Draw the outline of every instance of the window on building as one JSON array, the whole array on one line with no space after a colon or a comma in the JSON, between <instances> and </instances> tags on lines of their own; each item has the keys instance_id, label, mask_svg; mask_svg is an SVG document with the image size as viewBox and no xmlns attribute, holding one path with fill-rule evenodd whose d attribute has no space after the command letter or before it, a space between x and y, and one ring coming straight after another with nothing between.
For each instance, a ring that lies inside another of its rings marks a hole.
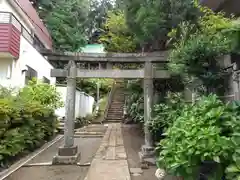
<instances>
[{"instance_id":1,"label":"window on building","mask_svg":"<svg viewBox=\"0 0 240 180\"><path fill-rule=\"evenodd\" d=\"M43 78L43 83L45 83L50 84L50 80L48 78L44 77Z\"/></svg>"},{"instance_id":2,"label":"window on building","mask_svg":"<svg viewBox=\"0 0 240 180\"><path fill-rule=\"evenodd\" d=\"M25 78L25 84L29 84L27 83L34 78L37 78L37 71L36 71L32 68L28 66L27 65L28 70L26 71Z\"/></svg>"},{"instance_id":3,"label":"window on building","mask_svg":"<svg viewBox=\"0 0 240 180\"><path fill-rule=\"evenodd\" d=\"M6 78L9 79L11 79L12 75L12 64L11 64L7 66Z\"/></svg>"}]
</instances>

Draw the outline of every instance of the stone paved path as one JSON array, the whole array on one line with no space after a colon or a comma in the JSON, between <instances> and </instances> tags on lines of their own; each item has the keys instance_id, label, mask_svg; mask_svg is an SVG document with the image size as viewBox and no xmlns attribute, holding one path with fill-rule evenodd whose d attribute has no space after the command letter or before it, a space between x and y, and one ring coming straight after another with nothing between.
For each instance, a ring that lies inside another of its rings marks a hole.
<instances>
[{"instance_id":1,"label":"stone paved path","mask_svg":"<svg viewBox=\"0 0 240 180\"><path fill-rule=\"evenodd\" d=\"M126 152L125 151L121 129L121 124L119 123L108 124L108 128L104 136L101 144L100 147L97 152L96 155L91 164L91 166L85 179L86 180L98 180L96 179L105 180L131 180L128 165Z\"/></svg>"}]
</instances>

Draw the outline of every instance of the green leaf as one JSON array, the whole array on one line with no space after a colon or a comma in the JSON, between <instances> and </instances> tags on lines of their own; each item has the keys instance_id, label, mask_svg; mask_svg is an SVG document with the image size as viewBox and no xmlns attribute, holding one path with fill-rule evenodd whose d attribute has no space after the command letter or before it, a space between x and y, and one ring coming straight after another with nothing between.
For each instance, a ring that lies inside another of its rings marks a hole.
<instances>
[{"instance_id":1,"label":"green leaf","mask_svg":"<svg viewBox=\"0 0 240 180\"><path fill-rule=\"evenodd\" d=\"M213 157L213 160L218 163L220 163L220 158L218 156L214 156L216 157Z\"/></svg>"},{"instance_id":2,"label":"green leaf","mask_svg":"<svg viewBox=\"0 0 240 180\"><path fill-rule=\"evenodd\" d=\"M240 169L238 167L234 165L230 165L230 166L226 168L226 172L229 173L238 173L236 172L240 173Z\"/></svg>"}]
</instances>

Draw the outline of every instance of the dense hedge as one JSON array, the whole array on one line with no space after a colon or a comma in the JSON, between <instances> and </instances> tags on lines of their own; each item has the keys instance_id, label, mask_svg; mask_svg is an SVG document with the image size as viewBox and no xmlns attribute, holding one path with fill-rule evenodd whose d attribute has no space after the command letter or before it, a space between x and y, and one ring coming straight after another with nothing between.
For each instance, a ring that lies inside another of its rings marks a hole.
<instances>
[{"instance_id":1,"label":"dense hedge","mask_svg":"<svg viewBox=\"0 0 240 180\"><path fill-rule=\"evenodd\" d=\"M46 84L41 83L31 82L28 86L13 95L12 95L11 91L3 90L4 88L0 91L1 95L0 96L0 163L1 161L0 167L4 166L10 161L14 159L19 155L27 151L30 151L38 147L45 141L52 137L55 131L57 123L56 118L54 115L54 108L59 107L60 105L60 97L53 86ZM52 98L56 100L46 103L48 98ZM45 93L41 92L45 89Z\"/></svg>"},{"instance_id":2,"label":"dense hedge","mask_svg":"<svg viewBox=\"0 0 240 180\"><path fill-rule=\"evenodd\" d=\"M163 133L160 142L157 146L157 153L158 157L157 162L158 167L165 169L169 173L178 176L184 177L184 179L191 180L200 178L216 180L223 178L227 180L234 180L240 178L240 172L239 163L240 155L239 151L240 113L240 102L236 101L229 104L224 104L216 95L202 96L193 104L187 104L182 101L180 97L169 96L170 99L165 104L161 104L161 108L156 106L155 113L157 112L157 115L152 120L150 130L154 133L159 132Z\"/></svg>"}]
</instances>

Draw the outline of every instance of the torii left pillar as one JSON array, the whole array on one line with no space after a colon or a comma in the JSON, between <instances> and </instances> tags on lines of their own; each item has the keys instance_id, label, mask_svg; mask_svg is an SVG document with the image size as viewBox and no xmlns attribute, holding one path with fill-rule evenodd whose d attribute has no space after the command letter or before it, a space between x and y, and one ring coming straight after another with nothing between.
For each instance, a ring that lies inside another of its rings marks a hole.
<instances>
[{"instance_id":1,"label":"torii left pillar","mask_svg":"<svg viewBox=\"0 0 240 180\"><path fill-rule=\"evenodd\" d=\"M74 128L75 112L75 108L76 88L76 83L77 69L76 65L74 61L70 61L68 65L67 87L66 104L66 110L64 130L64 145L58 149L58 153L53 159L53 164L76 164L80 159L80 153L78 152L78 148L74 143Z\"/></svg>"}]
</instances>

